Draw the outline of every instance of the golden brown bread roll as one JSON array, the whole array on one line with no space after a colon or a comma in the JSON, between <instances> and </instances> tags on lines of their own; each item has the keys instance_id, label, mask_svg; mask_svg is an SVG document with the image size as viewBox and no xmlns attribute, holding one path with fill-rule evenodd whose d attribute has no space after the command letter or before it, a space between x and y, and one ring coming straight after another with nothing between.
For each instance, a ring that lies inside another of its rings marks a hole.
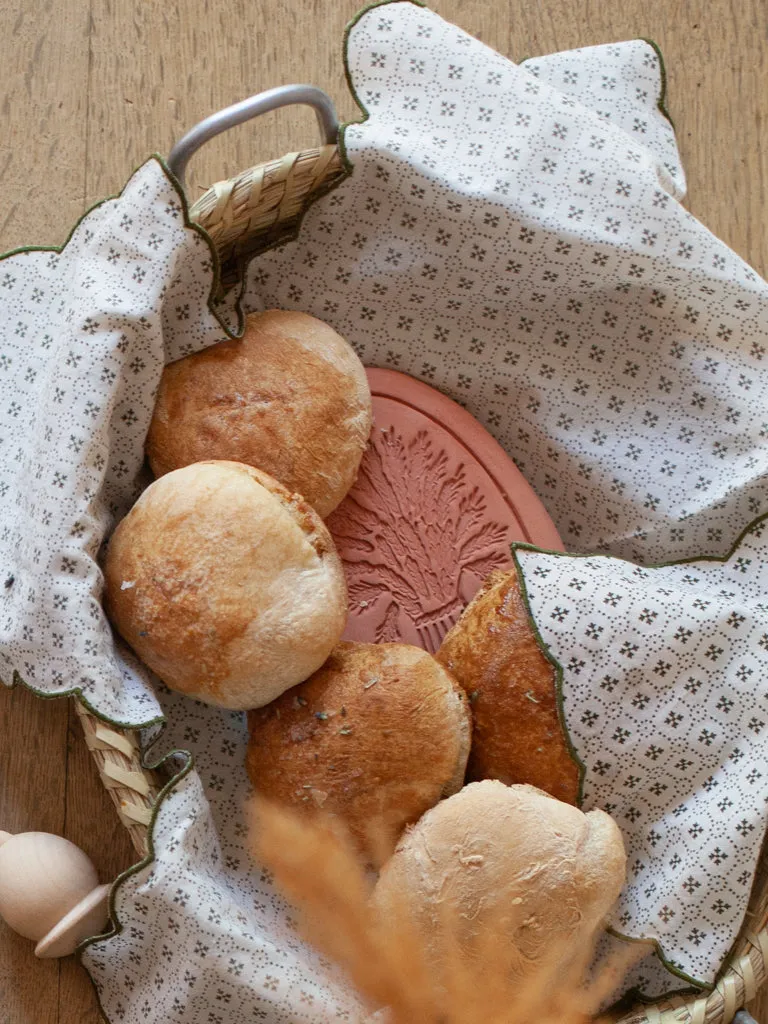
<instances>
[{"instance_id":1,"label":"golden brown bread roll","mask_svg":"<svg viewBox=\"0 0 768 1024\"><path fill-rule=\"evenodd\" d=\"M235 460L263 470L303 496L324 519L338 505L354 482L371 429L372 403L364 368L350 345L328 325L305 313L276 310L248 315L243 339L225 341L166 366L163 372L146 446L151 467L156 476L202 460Z\"/></svg>"},{"instance_id":2,"label":"golden brown bread roll","mask_svg":"<svg viewBox=\"0 0 768 1024\"><path fill-rule=\"evenodd\" d=\"M262 706L321 666L343 631L346 619L346 588L341 564L322 520L300 495L292 494L265 473L238 463L221 461L196 464L158 478L143 494L112 535L105 561L105 605L111 620L136 653L169 687L211 704L240 710Z\"/></svg>"},{"instance_id":3,"label":"golden brown bread roll","mask_svg":"<svg viewBox=\"0 0 768 1024\"><path fill-rule=\"evenodd\" d=\"M256 791L273 802L338 816L370 859L376 861L380 845L388 854L407 823L414 821L443 796L456 792L463 784L471 732L470 714L463 692L447 671L422 649L402 644L339 643L322 669L267 707L249 714L250 737L246 765Z\"/></svg>"},{"instance_id":4,"label":"golden brown bread roll","mask_svg":"<svg viewBox=\"0 0 768 1024\"><path fill-rule=\"evenodd\" d=\"M516 570L494 571L444 639L437 656L462 685L470 700L473 722L472 747L468 767L469 780L497 779L506 784L529 783L564 801L576 803L579 787L579 768L572 755L558 714L555 671L538 644L519 586Z\"/></svg>"},{"instance_id":5,"label":"golden brown bread roll","mask_svg":"<svg viewBox=\"0 0 768 1024\"><path fill-rule=\"evenodd\" d=\"M491 780L472 784L430 810L402 838L392 858L384 866L372 896L376 913L411 921L434 969L449 968L454 947L446 942L446 934L455 936L461 957L487 956L492 942L494 965L507 964L511 977L528 977L538 969L564 965L587 948L619 894L625 879L626 857L621 833L611 817L598 809L584 813L528 785L507 787Z\"/></svg>"}]
</instances>

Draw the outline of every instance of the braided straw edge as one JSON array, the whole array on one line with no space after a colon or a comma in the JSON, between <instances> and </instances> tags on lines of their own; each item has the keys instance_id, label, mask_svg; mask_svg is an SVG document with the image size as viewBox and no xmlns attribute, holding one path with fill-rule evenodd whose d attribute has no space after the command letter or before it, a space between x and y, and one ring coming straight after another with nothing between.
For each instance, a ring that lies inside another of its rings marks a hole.
<instances>
[{"instance_id":1,"label":"braided straw edge","mask_svg":"<svg viewBox=\"0 0 768 1024\"><path fill-rule=\"evenodd\" d=\"M222 292L239 281L245 261L294 235L309 204L347 175L337 147L331 145L296 153L248 169L234 178L214 184L190 207L190 218L205 229L219 253L220 263L220 287ZM698 996L678 996L637 1008L617 1019L616 1024L731 1024L736 1012L754 997L768 973L768 847L763 847L744 928L730 964L710 993ZM77 701L77 712L101 777L136 850L143 859L149 851L148 825L160 788L153 774L142 766L138 744L132 731L108 727Z\"/></svg>"},{"instance_id":2,"label":"braided straw edge","mask_svg":"<svg viewBox=\"0 0 768 1024\"><path fill-rule=\"evenodd\" d=\"M120 820L127 830L134 848L143 859L149 853L149 829L153 807L161 789L154 775L142 765L139 745L134 731L118 729L107 725L88 711L81 702L75 701L75 707L83 729L86 743L94 759L102 781L116 807Z\"/></svg>"},{"instance_id":3,"label":"braided straw edge","mask_svg":"<svg viewBox=\"0 0 768 1024\"><path fill-rule=\"evenodd\" d=\"M232 179L215 183L190 208L190 218L206 230L218 252L220 260L220 286L223 291L232 286L241 278L243 265L255 255L293 236L308 205L347 174L337 146L327 145L322 147L288 154L281 159L250 168Z\"/></svg>"}]
</instances>

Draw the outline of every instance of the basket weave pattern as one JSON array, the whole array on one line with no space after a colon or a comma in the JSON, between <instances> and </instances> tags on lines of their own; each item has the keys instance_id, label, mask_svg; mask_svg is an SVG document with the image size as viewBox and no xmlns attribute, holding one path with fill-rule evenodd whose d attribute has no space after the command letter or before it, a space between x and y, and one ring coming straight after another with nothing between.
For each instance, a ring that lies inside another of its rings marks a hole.
<instances>
[{"instance_id":1,"label":"basket weave pattern","mask_svg":"<svg viewBox=\"0 0 768 1024\"><path fill-rule=\"evenodd\" d=\"M218 252L221 266L221 286L224 291L238 281L244 262L294 234L308 205L346 175L337 146L326 146L297 153L248 169L234 178L214 184L193 205L189 215L208 232ZM730 1024L736 1011L753 998L768 972L768 852L763 850L744 927L729 967L723 972L713 992L700 996L678 997L642 1007L620 1017L616 1024ZM149 852L149 828L153 807L160 790L160 782L143 764L135 732L108 727L79 703L77 709L87 741L102 779L136 850L143 859Z\"/></svg>"},{"instance_id":2,"label":"basket weave pattern","mask_svg":"<svg viewBox=\"0 0 768 1024\"><path fill-rule=\"evenodd\" d=\"M241 267L250 258L292 235L309 203L346 174L337 146L327 145L320 148L289 154L280 159L248 169L234 178L214 184L195 202L190 211L190 218L205 228L217 249L221 263L221 287L226 290L239 280Z\"/></svg>"}]
</instances>

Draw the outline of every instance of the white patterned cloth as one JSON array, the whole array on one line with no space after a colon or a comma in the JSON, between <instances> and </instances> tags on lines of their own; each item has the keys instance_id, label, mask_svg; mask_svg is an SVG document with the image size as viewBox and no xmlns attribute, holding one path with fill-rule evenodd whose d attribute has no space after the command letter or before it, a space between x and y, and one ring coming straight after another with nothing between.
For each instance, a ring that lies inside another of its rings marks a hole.
<instances>
[{"instance_id":1,"label":"white patterned cloth","mask_svg":"<svg viewBox=\"0 0 768 1024\"><path fill-rule=\"evenodd\" d=\"M561 667L565 718L570 737L584 765L583 808L601 807L613 815L622 830L628 854L628 883L609 923L620 933L657 940L672 967L699 980L711 977L711 966L724 960L742 920L753 877L755 855L766 827L766 742L768 730L768 592L768 522L760 520L725 561L697 561L647 568L611 557L566 557L518 549L531 612L551 657ZM644 962L634 973L633 982L643 990L659 972Z\"/></svg>"},{"instance_id":2,"label":"white patterned cloth","mask_svg":"<svg viewBox=\"0 0 768 1024\"><path fill-rule=\"evenodd\" d=\"M164 362L219 341L226 334L206 304L212 285L210 251L199 233L185 227L181 200L156 163L151 162L135 173L120 197L99 205L78 224L62 252L35 250L8 256L0 266L0 498L0 678L10 685L16 672L26 684L48 694L77 691L103 716L128 725L145 724L161 714L148 677L127 649L115 646L100 603L102 579L95 557L106 532L130 507L140 491L143 447Z\"/></svg>"},{"instance_id":3,"label":"white patterned cloth","mask_svg":"<svg viewBox=\"0 0 768 1024\"><path fill-rule=\"evenodd\" d=\"M314 312L349 338L367 365L391 366L426 381L467 406L514 458L548 507L572 556L517 551L542 642L562 667L565 719L585 771L585 805L611 807L630 849L630 877L613 925L624 935L654 937L676 972L710 984L742 921L765 823L766 731L766 547L759 525L730 552L749 524L768 509L767 284L678 204L685 187L671 126L658 105L663 78L656 50L642 40L513 64L421 7L400 1L369 10L351 28L347 43L351 78L369 117L343 134L354 173L307 212L299 237L251 263L242 300L246 310L277 306ZM244 848L242 805L246 792L243 719L166 693L112 638L100 607L99 545L142 486L142 446L162 365L238 330L235 298L211 312L214 260L158 162L148 161L119 196L86 215L63 251L11 254L0 266L0 673L49 694L78 690L107 719L137 726L168 715L167 744L192 751L195 763L165 797L154 830L155 863L120 884L115 895L120 932L87 948L84 956L111 1022L321 1021L357 1018L356 1003L293 936L284 907ZM632 980L649 995L683 984L651 957ZM691 565L652 567L679 558Z\"/></svg>"},{"instance_id":4,"label":"white patterned cloth","mask_svg":"<svg viewBox=\"0 0 768 1024\"><path fill-rule=\"evenodd\" d=\"M154 865L130 876L116 892L116 913L124 928L118 936L88 946L83 958L95 981L110 1022L137 1021L230 1024L263 1020L275 1024L304 1021L359 1021L361 1006L330 972L328 964L297 939L292 911L276 891L268 870L256 867L248 850L244 804L250 792L244 761L246 726L243 714L211 708L168 691L161 683L157 688L169 725L162 739L163 748L189 751L193 764L160 807L154 831Z\"/></svg>"}]
</instances>

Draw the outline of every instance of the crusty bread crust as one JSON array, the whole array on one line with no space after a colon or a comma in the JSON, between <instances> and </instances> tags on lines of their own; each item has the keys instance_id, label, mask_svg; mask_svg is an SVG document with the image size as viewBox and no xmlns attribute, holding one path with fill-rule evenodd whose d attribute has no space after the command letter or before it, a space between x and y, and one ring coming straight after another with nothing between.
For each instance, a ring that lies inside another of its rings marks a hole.
<instances>
[{"instance_id":1,"label":"crusty bread crust","mask_svg":"<svg viewBox=\"0 0 768 1024\"><path fill-rule=\"evenodd\" d=\"M235 462L213 461L196 464L167 474L150 485L112 535L105 560L105 607L114 625L141 658L169 687L211 704L240 710L261 706L318 669L343 632L347 609L344 571L324 523L306 501L260 470Z\"/></svg>"},{"instance_id":2,"label":"crusty bread crust","mask_svg":"<svg viewBox=\"0 0 768 1024\"><path fill-rule=\"evenodd\" d=\"M569 750L558 713L554 668L541 650L522 597L515 569L493 572L443 642L437 656L462 685L470 699L473 721L473 737L467 777L471 780L497 779L506 784L529 783L564 801L575 803L578 797L579 769Z\"/></svg>"},{"instance_id":3,"label":"crusty bread crust","mask_svg":"<svg viewBox=\"0 0 768 1024\"><path fill-rule=\"evenodd\" d=\"M213 459L230 459L258 467L282 482L291 491L300 492L324 519L341 501L354 482L371 429L372 403L364 368L350 345L326 323L304 313L275 310L248 316L242 339L225 341L166 366L163 373L147 440L147 455L156 477L192 463Z\"/></svg>"},{"instance_id":4,"label":"crusty bread crust","mask_svg":"<svg viewBox=\"0 0 768 1024\"><path fill-rule=\"evenodd\" d=\"M265 798L300 809L320 810L340 818L366 853L375 861L382 850L390 852L406 824L414 821L443 796L456 792L463 784L471 730L469 709L462 690L448 672L423 650L404 644L370 644L340 643L320 670L267 707L249 714L248 772L256 790Z\"/></svg>"}]
</instances>

